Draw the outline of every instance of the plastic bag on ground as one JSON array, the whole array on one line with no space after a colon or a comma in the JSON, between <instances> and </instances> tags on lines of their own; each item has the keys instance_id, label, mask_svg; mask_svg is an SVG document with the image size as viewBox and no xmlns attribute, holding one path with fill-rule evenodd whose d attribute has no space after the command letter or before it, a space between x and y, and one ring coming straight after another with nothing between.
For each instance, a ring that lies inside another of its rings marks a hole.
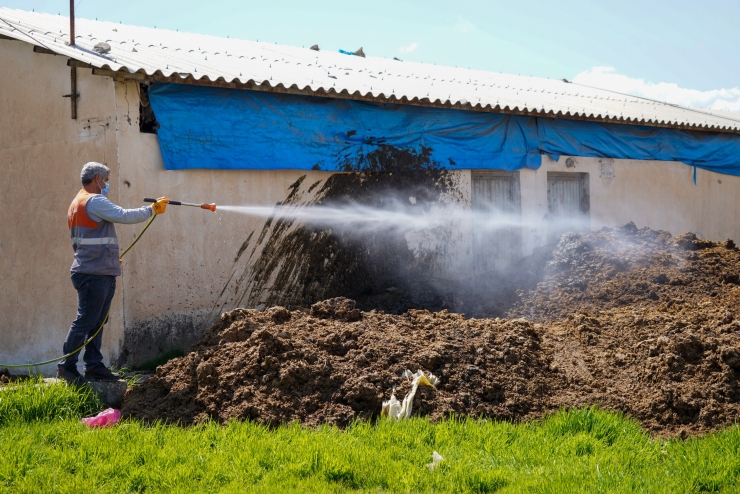
<instances>
[{"instance_id":1,"label":"plastic bag on ground","mask_svg":"<svg viewBox=\"0 0 740 494\"><path fill-rule=\"evenodd\" d=\"M413 401L416 392L419 385L429 386L434 388L438 384L439 380L435 375L430 373L428 377L424 375L423 371L419 370L413 375L409 370L405 370L401 377L413 377L412 386L411 390L400 403L393 393L390 400L382 402L381 416L387 416L393 420L406 419L410 417L412 411Z\"/></svg>"},{"instance_id":2,"label":"plastic bag on ground","mask_svg":"<svg viewBox=\"0 0 740 494\"><path fill-rule=\"evenodd\" d=\"M81 419L81 422L91 428L108 427L117 424L121 416L121 411L113 408L108 408L95 416Z\"/></svg>"},{"instance_id":3,"label":"plastic bag on ground","mask_svg":"<svg viewBox=\"0 0 740 494\"><path fill-rule=\"evenodd\" d=\"M436 451L434 451L433 454L433 458L432 463L426 464L427 468L431 471L438 467L441 462L444 458Z\"/></svg>"}]
</instances>

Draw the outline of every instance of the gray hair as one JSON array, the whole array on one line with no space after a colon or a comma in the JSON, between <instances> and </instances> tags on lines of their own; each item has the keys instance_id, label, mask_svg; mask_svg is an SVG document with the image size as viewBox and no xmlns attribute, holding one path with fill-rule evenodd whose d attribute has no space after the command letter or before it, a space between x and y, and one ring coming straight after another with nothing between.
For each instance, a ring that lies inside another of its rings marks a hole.
<instances>
[{"instance_id":1,"label":"gray hair","mask_svg":"<svg viewBox=\"0 0 740 494\"><path fill-rule=\"evenodd\" d=\"M97 162L89 162L83 166L80 177L83 185L87 185L93 181L96 176L99 176L104 179L109 176L110 170L107 166Z\"/></svg>"}]
</instances>

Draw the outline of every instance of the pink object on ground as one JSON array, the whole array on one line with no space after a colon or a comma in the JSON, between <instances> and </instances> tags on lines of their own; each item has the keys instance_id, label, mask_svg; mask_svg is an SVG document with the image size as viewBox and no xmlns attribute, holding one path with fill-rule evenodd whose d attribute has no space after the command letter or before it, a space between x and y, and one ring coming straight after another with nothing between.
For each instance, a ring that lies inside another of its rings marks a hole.
<instances>
[{"instance_id":1,"label":"pink object on ground","mask_svg":"<svg viewBox=\"0 0 740 494\"><path fill-rule=\"evenodd\" d=\"M92 428L101 427L108 427L117 424L121 415L121 411L113 408L108 408L95 416L81 419L81 422Z\"/></svg>"}]
</instances>

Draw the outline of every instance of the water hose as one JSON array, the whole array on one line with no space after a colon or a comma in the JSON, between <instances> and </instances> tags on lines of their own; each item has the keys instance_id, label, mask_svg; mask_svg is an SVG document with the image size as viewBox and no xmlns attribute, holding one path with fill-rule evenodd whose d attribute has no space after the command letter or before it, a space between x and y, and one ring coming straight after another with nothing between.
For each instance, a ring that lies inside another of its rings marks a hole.
<instances>
[{"instance_id":1,"label":"water hose","mask_svg":"<svg viewBox=\"0 0 740 494\"><path fill-rule=\"evenodd\" d=\"M86 346L93 341L95 337L99 334L109 317L110 309L109 309L99 327L91 337L75 350L63 356L41 362L22 364L6 364L0 363L0 368L29 368L29 375L30 373L30 367L36 367L56 362L69 357L82 350ZM157 216L158 215L154 214L140 233L136 238L124 251L119 257L120 259L135 245Z\"/></svg>"}]
</instances>

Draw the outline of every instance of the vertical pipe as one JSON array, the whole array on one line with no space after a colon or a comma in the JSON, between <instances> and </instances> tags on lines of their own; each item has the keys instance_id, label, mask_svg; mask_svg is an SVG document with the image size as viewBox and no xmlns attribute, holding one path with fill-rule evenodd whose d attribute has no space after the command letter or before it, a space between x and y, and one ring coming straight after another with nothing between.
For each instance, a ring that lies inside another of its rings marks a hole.
<instances>
[{"instance_id":1,"label":"vertical pipe","mask_svg":"<svg viewBox=\"0 0 740 494\"><path fill-rule=\"evenodd\" d=\"M71 67L70 77L71 89L70 93L71 111L71 119L77 119L77 71L75 66ZM76 42L75 27L74 0L70 0L70 37L69 46L75 46Z\"/></svg>"},{"instance_id":2,"label":"vertical pipe","mask_svg":"<svg viewBox=\"0 0 740 494\"><path fill-rule=\"evenodd\" d=\"M71 67L70 79L71 85L71 89L70 93L71 95L70 99L71 103L71 119L77 119L77 101L78 97L77 90L77 67Z\"/></svg>"},{"instance_id":3,"label":"vertical pipe","mask_svg":"<svg viewBox=\"0 0 740 494\"><path fill-rule=\"evenodd\" d=\"M69 45L74 47L76 38L75 35L75 25L74 4L74 0L70 0L70 38Z\"/></svg>"}]
</instances>

